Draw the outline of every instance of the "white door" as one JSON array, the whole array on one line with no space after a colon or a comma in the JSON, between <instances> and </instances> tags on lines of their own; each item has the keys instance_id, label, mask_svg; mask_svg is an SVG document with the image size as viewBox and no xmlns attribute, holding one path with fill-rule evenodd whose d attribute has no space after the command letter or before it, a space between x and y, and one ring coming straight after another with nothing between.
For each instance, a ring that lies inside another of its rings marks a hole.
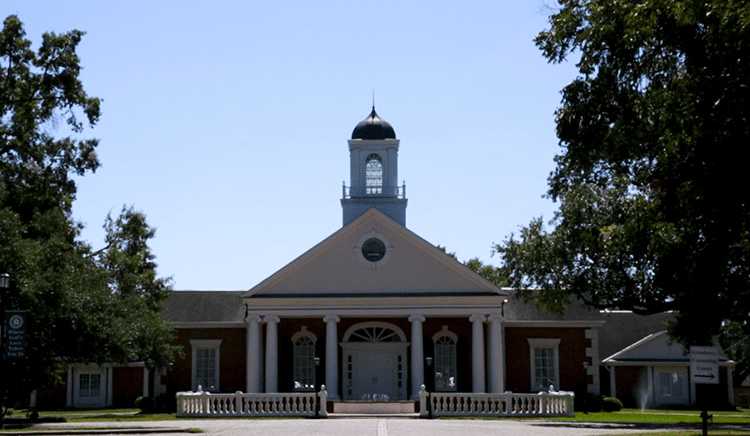
<instances>
[{"instance_id":1,"label":"white door","mask_svg":"<svg viewBox=\"0 0 750 436\"><path fill-rule=\"evenodd\" d=\"M345 332L342 344L343 351L343 366L342 370L343 382L343 396L345 400L388 400L393 401L406 399L406 391L407 365L406 354L408 343L402 330L395 325L383 322L371 321L353 325Z\"/></svg>"},{"instance_id":2,"label":"white door","mask_svg":"<svg viewBox=\"0 0 750 436\"><path fill-rule=\"evenodd\" d=\"M373 399L373 395L382 400L384 395L391 400L401 399L397 381L398 368L397 367L399 354L378 349L377 345L372 345L370 350L358 350L353 352L353 361L352 376L353 386L352 399L356 400Z\"/></svg>"},{"instance_id":3,"label":"white door","mask_svg":"<svg viewBox=\"0 0 750 436\"><path fill-rule=\"evenodd\" d=\"M655 374L656 400L657 405L689 405L689 387L688 372L686 367L656 367L654 370Z\"/></svg>"}]
</instances>

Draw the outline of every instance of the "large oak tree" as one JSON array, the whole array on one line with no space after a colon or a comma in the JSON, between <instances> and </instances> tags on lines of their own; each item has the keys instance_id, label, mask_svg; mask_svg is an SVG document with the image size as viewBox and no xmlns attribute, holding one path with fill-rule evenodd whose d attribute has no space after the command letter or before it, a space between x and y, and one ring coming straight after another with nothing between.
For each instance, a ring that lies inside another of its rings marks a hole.
<instances>
[{"instance_id":1,"label":"large oak tree","mask_svg":"<svg viewBox=\"0 0 750 436\"><path fill-rule=\"evenodd\" d=\"M142 214L125 208L118 218L107 220L107 247L97 252L79 238L82 226L72 218L72 207L76 194L75 178L94 172L100 166L96 155L97 139L86 138L87 130L98 122L100 114L100 100L87 94L79 78L81 68L76 49L84 33L76 30L60 34L44 33L39 48L34 51L17 16L5 18L0 36L0 273L10 273L11 288L0 295L0 304L7 309L28 310L26 350L22 360L3 360L0 372L0 421L11 401L28 399L29 392L59 380L60 371L67 363L142 360L154 365L167 363L175 351L164 344L169 342L171 332L158 316L159 303L164 297L170 283L156 276L156 265L146 243L154 235Z\"/></svg>"},{"instance_id":2,"label":"large oak tree","mask_svg":"<svg viewBox=\"0 0 750 436\"><path fill-rule=\"evenodd\" d=\"M556 114L557 134L561 147L549 180L549 197L560 205L550 224L537 219L496 247L510 272L513 286L541 289L533 293L544 306L561 308L574 296L595 307L627 309L644 314L670 310L677 311L671 334L686 344L708 343L726 325L733 325L747 337L750 333L750 151L750 2L734 0L561 0L549 19L549 27L538 35L535 42L550 63L575 62L579 73L562 91L562 102Z\"/></svg>"}]
</instances>

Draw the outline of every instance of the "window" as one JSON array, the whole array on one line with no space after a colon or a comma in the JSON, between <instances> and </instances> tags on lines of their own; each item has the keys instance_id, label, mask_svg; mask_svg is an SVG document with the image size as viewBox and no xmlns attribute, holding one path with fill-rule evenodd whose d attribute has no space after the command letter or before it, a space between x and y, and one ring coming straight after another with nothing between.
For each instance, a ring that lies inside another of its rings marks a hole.
<instances>
[{"instance_id":1,"label":"window","mask_svg":"<svg viewBox=\"0 0 750 436\"><path fill-rule=\"evenodd\" d=\"M437 333L433 336L434 348L434 362L435 366L434 371L434 382L436 391L457 391L457 335L449 331L447 326L443 326L441 331Z\"/></svg>"},{"instance_id":2,"label":"window","mask_svg":"<svg viewBox=\"0 0 750 436\"><path fill-rule=\"evenodd\" d=\"M381 159L379 155L373 153L367 157L365 167L365 176L366 194L371 195L377 195L382 194L383 182L383 167Z\"/></svg>"},{"instance_id":3,"label":"window","mask_svg":"<svg viewBox=\"0 0 750 436\"><path fill-rule=\"evenodd\" d=\"M221 340L191 340L192 358L192 385L194 390L198 390L199 385L203 391L220 391L219 371L220 355L220 348Z\"/></svg>"},{"instance_id":4,"label":"window","mask_svg":"<svg viewBox=\"0 0 750 436\"><path fill-rule=\"evenodd\" d=\"M383 259L386 253L386 248L385 243L381 240L377 238L368 238L362 245L362 254L368 261L373 262L377 262Z\"/></svg>"},{"instance_id":5,"label":"window","mask_svg":"<svg viewBox=\"0 0 750 436\"><path fill-rule=\"evenodd\" d=\"M530 351L531 391L539 391L560 390L559 371L559 347L560 339L547 339L532 338L528 339Z\"/></svg>"},{"instance_id":6,"label":"window","mask_svg":"<svg viewBox=\"0 0 750 436\"><path fill-rule=\"evenodd\" d=\"M655 375L657 402L659 404L686 404L688 401L688 379L687 368L679 367L654 367Z\"/></svg>"},{"instance_id":7,"label":"window","mask_svg":"<svg viewBox=\"0 0 750 436\"><path fill-rule=\"evenodd\" d=\"M79 397L83 399L86 398L99 398L101 391L101 374L96 374L85 373L79 375Z\"/></svg>"},{"instance_id":8,"label":"window","mask_svg":"<svg viewBox=\"0 0 750 436\"><path fill-rule=\"evenodd\" d=\"M314 391L316 384L315 349L316 341L316 336L304 327L292 337L293 347L293 382L295 391Z\"/></svg>"}]
</instances>

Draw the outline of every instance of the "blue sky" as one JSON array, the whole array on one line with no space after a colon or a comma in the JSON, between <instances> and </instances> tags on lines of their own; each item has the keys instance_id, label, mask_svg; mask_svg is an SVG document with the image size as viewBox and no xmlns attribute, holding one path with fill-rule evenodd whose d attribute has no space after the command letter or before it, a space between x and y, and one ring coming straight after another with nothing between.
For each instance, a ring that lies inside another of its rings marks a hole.
<instances>
[{"instance_id":1,"label":"blue sky","mask_svg":"<svg viewBox=\"0 0 750 436\"><path fill-rule=\"evenodd\" d=\"M399 175L408 185L407 227L433 243L446 246L462 259L476 256L492 263L491 246L536 216L551 217L555 204L542 197L558 146L554 131L554 111L560 100L560 89L575 76L574 65L548 65L531 40L545 26L549 0L467 2L445 1L302 1L296 2L80 1L4 0L0 12L18 14L35 42L44 31L86 30L80 49L83 82L89 93L104 99L102 120L90 134L100 139L101 169L81 180L73 215L87 226L82 236L96 247L103 245L103 217L128 203L145 212L158 233L153 245L162 275L173 276L176 289L248 289L341 226L340 185L348 176L348 139L355 124L367 115L373 88L379 114L392 123L401 142Z\"/></svg>"}]
</instances>

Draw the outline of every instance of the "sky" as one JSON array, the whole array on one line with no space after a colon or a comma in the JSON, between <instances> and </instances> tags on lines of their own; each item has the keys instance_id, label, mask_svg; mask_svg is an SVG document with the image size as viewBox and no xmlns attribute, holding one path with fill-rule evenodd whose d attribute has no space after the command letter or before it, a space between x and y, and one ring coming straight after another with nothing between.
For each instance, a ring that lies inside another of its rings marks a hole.
<instances>
[{"instance_id":1,"label":"sky","mask_svg":"<svg viewBox=\"0 0 750 436\"><path fill-rule=\"evenodd\" d=\"M116 214L123 205L134 205L158 231L152 245L162 276L172 276L175 290L238 290L250 288L341 227L341 183L349 183L348 139L354 126L369 113L373 89L378 113L392 124L400 141L399 177L407 184L407 227L434 244L445 246L463 260L473 257L497 264L491 248L536 216L551 218L556 205L543 196L558 146L554 121L562 87L575 77L574 64L549 65L532 41L546 26L551 0L496 1L165 1L78 1L2 0L0 14L19 14L29 37L37 44L43 32L79 29L87 32L79 47L84 87L90 95L102 98L102 119L87 135L99 138L100 170L79 179L73 216L86 226L81 236L96 248L104 245L102 225L108 213Z\"/></svg>"}]
</instances>

